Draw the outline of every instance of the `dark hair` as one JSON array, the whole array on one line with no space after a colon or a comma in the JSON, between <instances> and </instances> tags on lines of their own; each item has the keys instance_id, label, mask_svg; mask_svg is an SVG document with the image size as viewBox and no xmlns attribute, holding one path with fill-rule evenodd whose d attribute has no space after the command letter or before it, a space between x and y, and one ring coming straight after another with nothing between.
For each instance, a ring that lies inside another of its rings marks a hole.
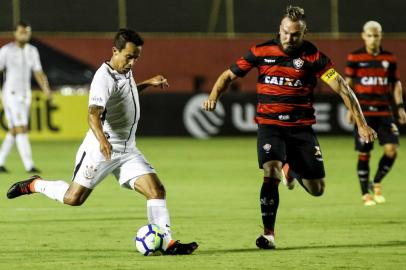
<instances>
[{"instance_id":1,"label":"dark hair","mask_svg":"<svg viewBox=\"0 0 406 270\"><path fill-rule=\"evenodd\" d=\"M27 21L21 20L17 22L15 26L15 29L16 31L19 26L26 28L27 27L31 27L31 24Z\"/></svg>"},{"instance_id":2,"label":"dark hair","mask_svg":"<svg viewBox=\"0 0 406 270\"><path fill-rule=\"evenodd\" d=\"M283 17L284 18L288 18L293 21L295 22L298 21L303 21L305 24L305 13L304 9L298 6L294 6L290 5L286 7L286 11Z\"/></svg>"},{"instance_id":3,"label":"dark hair","mask_svg":"<svg viewBox=\"0 0 406 270\"><path fill-rule=\"evenodd\" d=\"M137 46L141 46L145 43L141 37L138 33L133 30L125 28L121 28L116 34L114 40L114 47L115 47L120 51L125 48L127 42L129 42L133 43Z\"/></svg>"}]
</instances>

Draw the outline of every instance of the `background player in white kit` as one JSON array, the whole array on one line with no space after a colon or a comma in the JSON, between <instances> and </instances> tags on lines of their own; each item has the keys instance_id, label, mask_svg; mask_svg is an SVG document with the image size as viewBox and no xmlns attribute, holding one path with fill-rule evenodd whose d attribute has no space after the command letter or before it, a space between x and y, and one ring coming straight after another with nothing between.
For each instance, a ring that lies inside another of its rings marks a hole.
<instances>
[{"instance_id":1,"label":"background player in white kit","mask_svg":"<svg viewBox=\"0 0 406 270\"><path fill-rule=\"evenodd\" d=\"M4 71L5 79L2 91L2 100L5 113L8 123L9 130L2 144L0 152L0 172L8 172L4 165L7 157L15 141L26 171L30 173L38 173L39 171L34 165L31 148L28 136L28 123L31 101L31 73L32 71L38 84L48 98L52 95L49 87L47 78L42 69L38 51L36 47L28 43L31 37L31 26L26 22L20 21L16 26L14 34L15 41L4 45L0 50L0 71Z\"/></svg>"},{"instance_id":2,"label":"background player in white kit","mask_svg":"<svg viewBox=\"0 0 406 270\"><path fill-rule=\"evenodd\" d=\"M90 194L95 186L101 182L109 173L113 173L121 186L138 191L146 197L148 218L149 223L156 224L165 229L171 239L169 213L166 207L165 190L155 171L135 145L135 134L140 114L138 93L150 86L159 86L163 88L168 85L167 81L163 76L158 75L143 82L136 84L131 70L140 55L143 43L142 38L134 31L127 29L120 29L116 35L114 41L113 53L110 61L103 63L96 73L90 86L88 118L90 129L77 153L73 181L70 185L63 181L46 181L36 174L27 180L18 182L11 186L7 194L10 199L26 194L37 192L41 193L50 198L69 205L77 206L82 204ZM187 244L182 244L178 241L171 240L165 253L170 255L183 254L190 254L199 246L194 242Z\"/></svg>"}]
</instances>

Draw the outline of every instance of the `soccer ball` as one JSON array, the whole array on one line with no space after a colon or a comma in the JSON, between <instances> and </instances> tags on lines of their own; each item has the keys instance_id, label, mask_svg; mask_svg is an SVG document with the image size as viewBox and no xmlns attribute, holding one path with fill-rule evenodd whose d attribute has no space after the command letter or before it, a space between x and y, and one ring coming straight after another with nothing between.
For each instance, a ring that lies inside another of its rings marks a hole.
<instances>
[{"instance_id":1,"label":"soccer ball","mask_svg":"<svg viewBox=\"0 0 406 270\"><path fill-rule=\"evenodd\" d=\"M154 224L148 224L138 229L135 239L135 244L138 251L145 256L156 255L161 255L164 250L166 246L166 234L158 225Z\"/></svg>"}]
</instances>

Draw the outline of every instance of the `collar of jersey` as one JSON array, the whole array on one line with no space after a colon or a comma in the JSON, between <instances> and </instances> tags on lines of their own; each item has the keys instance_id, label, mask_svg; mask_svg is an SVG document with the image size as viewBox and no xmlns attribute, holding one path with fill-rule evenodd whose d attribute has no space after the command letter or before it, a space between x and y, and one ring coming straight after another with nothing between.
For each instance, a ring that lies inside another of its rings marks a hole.
<instances>
[{"instance_id":1,"label":"collar of jersey","mask_svg":"<svg viewBox=\"0 0 406 270\"><path fill-rule=\"evenodd\" d=\"M124 74L123 73L119 73L119 72L112 68L108 62L109 61L105 61L104 63L107 67L112 75L117 76L119 77L117 78L128 79L130 76L131 70L128 72Z\"/></svg>"}]
</instances>

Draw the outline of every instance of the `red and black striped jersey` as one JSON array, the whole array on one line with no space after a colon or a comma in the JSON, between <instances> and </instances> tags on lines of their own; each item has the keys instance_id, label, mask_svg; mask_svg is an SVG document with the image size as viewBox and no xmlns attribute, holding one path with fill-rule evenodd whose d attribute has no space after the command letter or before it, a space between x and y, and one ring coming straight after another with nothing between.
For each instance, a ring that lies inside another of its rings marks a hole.
<instances>
[{"instance_id":1,"label":"red and black striped jersey","mask_svg":"<svg viewBox=\"0 0 406 270\"><path fill-rule=\"evenodd\" d=\"M392 114L390 105L392 101L392 95L393 83L399 80L399 76L397 68L396 58L393 54L381 48L380 53L375 56L368 53L364 47L348 54L345 72L346 76L351 78L353 83L353 87L365 116L391 116Z\"/></svg>"},{"instance_id":2,"label":"red and black striped jersey","mask_svg":"<svg viewBox=\"0 0 406 270\"><path fill-rule=\"evenodd\" d=\"M280 46L280 42L277 38L261 44L253 46L244 57L239 58L230 68L233 73L239 77L243 77L255 66L258 70L258 76L256 85L257 95L257 108L255 120L258 124L266 124L282 126L306 126L314 124L316 122L314 114L313 102L314 100L313 91L317 83L317 78L321 76L324 72L333 67L333 65L329 58L318 50L312 43L305 41L299 50L293 55L288 55L284 53Z\"/></svg>"}]
</instances>

